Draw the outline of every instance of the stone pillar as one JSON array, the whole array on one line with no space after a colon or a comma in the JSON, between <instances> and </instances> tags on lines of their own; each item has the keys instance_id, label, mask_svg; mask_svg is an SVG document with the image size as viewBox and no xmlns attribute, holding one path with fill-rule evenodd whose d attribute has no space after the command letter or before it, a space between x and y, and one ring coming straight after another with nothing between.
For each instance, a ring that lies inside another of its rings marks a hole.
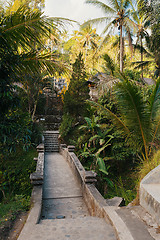
<instances>
[{"instance_id":1,"label":"stone pillar","mask_svg":"<svg viewBox=\"0 0 160 240\"><path fill-rule=\"evenodd\" d=\"M67 148L67 145L65 144L60 144L60 147L63 148Z\"/></svg>"},{"instance_id":2,"label":"stone pillar","mask_svg":"<svg viewBox=\"0 0 160 240\"><path fill-rule=\"evenodd\" d=\"M85 175L84 180L86 184L94 184L94 186L97 181L96 177L97 175L95 172L91 171L85 171Z\"/></svg>"},{"instance_id":3,"label":"stone pillar","mask_svg":"<svg viewBox=\"0 0 160 240\"><path fill-rule=\"evenodd\" d=\"M68 148L68 152L74 152L75 150L75 146L71 145L69 145Z\"/></svg>"},{"instance_id":4,"label":"stone pillar","mask_svg":"<svg viewBox=\"0 0 160 240\"><path fill-rule=\"evenodd\" d=\"M44 144L39 144L36 149L37 149L37 151L38 153L43 152L44 152Z\"/></svg>"},{"instance_id":5,"label":"stone pillar","mask_svg":"<svg viewBox=\"0 0 160 240\"><path fill-rule=\"evenodd\" d=\"M43 183L43 177L44 161L44 144L40 144L37 146L38 158L34 158L34 161L38 162L37 163L36 167L36 171L34 173L30 174L31 185L32 183L34 186L37 185L42 185Z\"/></svg>"}]
</instances>

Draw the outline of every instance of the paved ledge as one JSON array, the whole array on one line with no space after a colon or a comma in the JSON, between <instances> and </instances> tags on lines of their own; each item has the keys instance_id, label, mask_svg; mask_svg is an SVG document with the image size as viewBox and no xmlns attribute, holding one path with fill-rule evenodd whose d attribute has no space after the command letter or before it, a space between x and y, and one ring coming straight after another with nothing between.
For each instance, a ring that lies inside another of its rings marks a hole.
<instances>
[{"instance_id":1,"label":"paved ledge","mask_svg":"<svg viewBox=\"0 0 160 240\"><path fill-rule=\"evenodd\" d=\"M45 145L41 144L37 147L38 155L37 164L36 168L36 172L30 175L31 182L34 186L32 191L31 202L31 208L26 222L18 238L18 240L22 240L27 239L28 234L30 230L33 226L34 225L39 223L41 215L42 201L42 193L44 166L44 146Z\"/></svg>"},{"instance_id":2,"label":"paved ledge","mask_svg":"<svg viewBox=\"0 0 160 240\"><path fill-rule=\"evenodd\" d=\"M160 165L147 174L141 182L140 187L140 204L155 220L160 227Z\"/></svg>"}]
</instances>

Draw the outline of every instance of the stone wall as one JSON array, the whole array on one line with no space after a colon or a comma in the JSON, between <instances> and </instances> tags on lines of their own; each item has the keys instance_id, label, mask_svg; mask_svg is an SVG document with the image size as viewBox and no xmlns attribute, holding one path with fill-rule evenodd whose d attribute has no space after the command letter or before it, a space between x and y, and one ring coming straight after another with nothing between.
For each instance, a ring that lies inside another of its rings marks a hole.
<instances>
[{"instance_id":1,"label":"stone wall","mask_svg":"<svg viewBox=\"0 0 160 240\"><path fill-rule=\"evenodd\" d=\"M90 171L85 171L85 170L81 163L73 151L74 151L74 147L72 146L67 146L63 144L61 145L60 146L60 152L65 159L69 162L69 164L73 171L75 176L76 176L79 183L81 185L83 197L90 213L92 217L93 216L100 217L104 218L104 214L103 207L104 207L108 206L105 200L99 192L95 186L96 179L96 175L94 172Z\"/></svg>"}]
</instances>

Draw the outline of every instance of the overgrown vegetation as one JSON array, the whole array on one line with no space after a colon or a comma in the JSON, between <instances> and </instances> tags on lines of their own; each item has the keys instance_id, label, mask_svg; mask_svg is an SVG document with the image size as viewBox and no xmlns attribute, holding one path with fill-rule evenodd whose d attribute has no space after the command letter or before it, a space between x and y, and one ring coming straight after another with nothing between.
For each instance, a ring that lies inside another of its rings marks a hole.
<instances>
[{"instance_id":1,"label":"overgrown vegetation","mask_svg":"<svg viewBox=\"0 0 160 240\"><path fill-rule=\"evenodd\" d=\"M73 118L65 119L69 123L70 135L66 132L65 139L69 139L67 143L75 144L77 153L85 168L98 172L98 188L105 197L112 197L116 195L124 197L127 204L136 197L140 180L152 169L159 164L155 159L159 146L160 103L159 54L160 41L158 23L159 25L160 17L158 10L159 5L158 1L139 0L133 4L129 1L121 1L113 0L110 6L101 1L86 1L86 2L102 9L106 16L85 22L79 32L75 32L75 36L67 42L73 59L74 54L81 48L84 53L86 62L89 57L89 51L92 56L93 48L91 42L96 43L94 46L96 52L94 56L99 59L98 65L94 64L94 68L106 74L106 78L102 80L97 80L97 73L91 82L91 87L97 87L97 96L94 101L87 101L92 107L89 115L83 116L85 121L75 129L72 124ZM101 44L97 44L97 35L91 31L91 24L102 23L104 20L106 24L104 31L105 37L99 40ZM116 28L119 30L119 36L112 36L110 31ZM93 68L86 65L89 73L94 73ZM63 121L61 127L64 132L67 122ZM136 37L136 44L132 44L132 36ZM145 77L151 77L148 84ZM71 41L73 47L70 46Z\"/></svg>"},{"instance_id":2,"label":"overgrown vegetation","mask_svg":"<svg viewBox=\"0 0 160 240\"><path fill-rule=\"evenodd\" d=\"M37 123L36 114L40 98L43 94L43 89L47 83L47 78L54 73L67 69L63 62L58 61L56 52L52 53L47 46L48 39L52 37L52 44L56 45L60 32L64 27L64 22L68 23L69 20L45 17L41 11L44 1L23 1L15 0L4 4L0 3L0 109L1 113L0 118L0 222L3 227L4 222L12 221L19 212L28 210L30 206L30 198L32 187L30 183L30 174L35 171L35 163L32 158L36 156L35 146L41 141L42 129ZM5 239L1 231L0 235Z\"/></svg>"},{"instance_id":3,"label":"overgrown vegetation","mask_svg":"<svg viewBox=\"0 0 160 240\"><path fill-rule=\"evenodd\" d=\"M85 115L86 117L89 113L89 104L86 103L86 100L89 99L89 89L86 79L87 81L87 75L85 70L83 58L83 54L79 53L75 62L73 65L73 71L68 89L65 94L64 97L64 101L63 99L64 104L63 111L64 113L61 126L60 129L60 133L63 139L67 140L69 136L73 134L73 130L71 129L77 129L78 125L83 121Z\"/></svg>"},{"instance_id":4,"label":"overgrown vegetation","mask_svg":"<svg viewBox=\"0 0 160 240\"><path fill-rule=\"evenodd\" d=\"M104 9L105 17L87 21L70 37L64 29L64 25L71 22L67 19L45 17L41 10L44 6L44 1L13 0L6 6L0 3L0 126L0 212L3 222L15 216L16 210L20 211L29 207L29 198L31 191L29 180L30 173L34 171L35 165L32 161L36 151L31 147L39 143L41 136L42 129L35 116L47 113L45 107L48 102L48 95L44 93L44 89L52 92L55 87L53 83L54 78L65 78L68 85L68 90L63 85L62 93L57 86L56 90L63 98L63 117L60 129L62 141L75 145L77 154L87 170L96 171L98 176L98 188L107 199L116 195L125 197L126 204L133 200L136 196L139 182L150 170L158 165L160 138L159 132L160 116L160 35L159 27L160 17L158 1L138 0L133 4L128 0L113 0L109 6L101 1L87 0L85 2ZM105 21L104 37L98 35L92 24ZM89 102L89 90L96 91L96 98ZM105 76L102 80L98 78L98 74ZM146 77L152 86L147 85ZM116 34L111 33L116 28Z\"/></svg>"},{"instance_id":5,"label":"overgrown vegetation","mask_svg":"<svg viewBox=\"0 0 160 240\"><path fill-rule=\"evenodd\" d=\"M37 156L36 148L31 147L27 152L21 147L19 147L16 152L13 152L8 155L4 156L1 153L0 159L1 163L0 168L0 229L2 230L1 234L3 238L2 232L5 227L10 225L11 220L12 222L20 212L29 210L30 206L30 199L32 188L30 181L30 174L35 171L36 163L32 159Z\"/></svg>"}]
</instances>

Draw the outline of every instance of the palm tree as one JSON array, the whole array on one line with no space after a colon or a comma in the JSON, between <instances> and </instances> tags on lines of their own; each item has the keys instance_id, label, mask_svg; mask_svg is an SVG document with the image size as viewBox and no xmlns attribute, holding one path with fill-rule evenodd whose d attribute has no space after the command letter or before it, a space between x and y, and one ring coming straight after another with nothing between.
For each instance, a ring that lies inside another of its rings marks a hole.
<instances>
[{"instance_id":1,"label":"palm tree","mask_svg":"<svg viewBox=\"0 0 160 240\"><path fill-rule=\"evenodd\" d=\"M140 3L137 3L137 8L136 6L137 11L133 11L132 14L132 16L136 24L136 28L137 28L136 32L136 36L137 40L135 46L135 48L140 49L141 57L141 63L143 63L144 53L143 43L143 39L147 36L148 36L148 34L147 30L150 25L150 21L147 19L145 14L143 13L142 15L142 11L140 14L141 7ZM141 65L141 76L143 82L143 65Z\"/></svg>"},{"instance_id":2,"label":"palm tree","mask_svg":"<svg viewBox=\"0 0 160 240\"><path fill-rule=\"evenodd\" d=\"M91 24L86 25L88 26L83 27L83 25L81 26L79 31L74 31L74 34L72 38L70 39L76 41L77 44L78 42L78 46L74 45L74 47L76 46L77 53L79 51L82 51L84 54L84 62L88 70L93 69L94 69L96 53L97 48L98 50L99 39L100 41L100 36L96 33L96 29L93 29ZM88 60L88 57L90 57L92 58ZM91 65L92 62L92 67ZM91 54L88 54L89 53Z\"/></svg>"},{"instance_id":3,"label":"palm tree","mask_svg":"<svg viewBox=\"0 0 160 240\"><path fill-rule=\"evenodd\" d=\"M20 7L19 9L11 14L0 15L1 28L0 29L0 57L3 59L4 56L6 56L6 52L17 57L22 60L18 62L22 65L24 63L24 67L28 66L26 70L33 71L39 70L38 71L44 67L51 71L58 67L58 62L54 61L54 62L49 61L49 53L46 52L45 47L42 40L44 37L49 38L51 33L57 38L56 30L61 27L64 27L65 23L69 22L69 20L60 18L54 18L50 19L43 15L42 11L33 11L29 9L24 7ZM20 71L20 68L17 63L17 59L13 62L15 63L14 70ZM37 51L35 48L35 42L37 46Z\"/></svg>"},{"instance_id":4,"label":"palm tree","mask_svg":"<svg viewBox=\"0 0 160 240\"><path fill-rule=\"evenodd\" d=\"M160 126L160 78L157 82L156 86L153 87L152 93L148 99L144 99L144 97L138 85L126 79L122 79L124 80L115 85L115 96L120 115L120 116L115 114L109 109L99 104L94 102L89 102L94 106L101 110L104 114L110 117L117 128L120 129L125 136L128 143L141 153L141 159L148 160L151 155L156 139L158 139Z\"/></svg>"},{"instance_id":5,"label":"palm tree","mask_svg":"<svg viewBox=\"0 0 160 240\"><path fill-rule=\"evenodd\" d=\"M64 69L64 64L58 61L58 56L53 54L53 60L50 60L51 54L47 52L44 45L42 40L44 37L49 38L50 34L50 30L56 38L55 30L58 30L60 26L63 27L66 20L55 18L50 19L44 16L42 12L38 10L33 12L31 9L25 7L21 7L11 14L2 10L0 13L0 82L0 133L1 137L0 142L0 148L4 143L5 147L15 135L11 133L17 128L15 126L19 124L18 120L11 124L12 120L12 116L9 114L10 112L14 114L18 108L18 99L14 90L13 83L24 79L25 74L38 74L44 70L51 74L60 70ZM22 125L25 121L25 116L22 116ZM15 119L21 119L16 117ZM36 50L35 47L35 42L36 44Z\"/></svg>"},{"instance_id":6,"label":"palm tree","mask_svg":"<svg viewBox=\"0 0 160 240\"><path fill-rule=\"evenodd\" d=\"M88 53L88 50L91 49L96 50L98 46L97 47L98 42L97 40L99 36L98 35L95 28L94 30L90 24L85 27L80 27L80 31L78 32L79 40L82 45L85 49L85 60Z\"/></svg>"},{"instance_id":7,"label":"palm tree","mask_svg":"<svg viewBox=\"0 0 160 240\"><path fill-rule=\"evenodd\" d=\"M139 13L139 17L141 20L141 25L138 26L141 27L138 32L141 44L140 43L141 57L141 61L136 62L133 64L137 64L136 68L141 68L142 71L144 67L154 63L156 68L155 75L156 77L160 76L160 40L159 21L159 17L160 17L158 9L158 1L156 6L155 1L151 2L147 0L139 0L138 3ZM145 54L151 58L146 61L143 60L143 55ZM145 29L145 28L150 25L150 29L151 33L149 35ZM142 41L143 37L145 40L145 49L143 46Z\"/></svg>"},{"instance_id":8,"label":"palm tree","mask_svg":"<svg viewBox=\"0 0 160 240\"><path fill-rule=\"evenodd\" d=\"M9 3L9 7L8 5L7 10L11 12L16 11L19 7L23 5L27 7L35 10L36 9L42 10L43 7L44 9L45 4L45 0L11 0Z\"/></svg>"},{"instance_id":9,"label":"palm tree","mask_svg":"<svg viewBox=\"0 0 160 240\"><path fill-rule=\"evenodd\" d=\"M102 9L102 10L106 16L104 17L93 19L86 22L85 25L87 24L94 23L103 23L107 24L103 32L103 34L104 34L108 33L109 29L111 31L116 27L117 29L117 26L119 31L120 29L120 71L123 72L123 52L124 48L123 37L123 28L125 29L128 35L129 41L131 46L131 38L130 29L135 27L134 23L130 18L130 8L132 8L132 5L131 0L110 0L111 4L109 5L97 0L86 0L86 3L88 3L96 6Z\"/></svg>"}]
</instances>

